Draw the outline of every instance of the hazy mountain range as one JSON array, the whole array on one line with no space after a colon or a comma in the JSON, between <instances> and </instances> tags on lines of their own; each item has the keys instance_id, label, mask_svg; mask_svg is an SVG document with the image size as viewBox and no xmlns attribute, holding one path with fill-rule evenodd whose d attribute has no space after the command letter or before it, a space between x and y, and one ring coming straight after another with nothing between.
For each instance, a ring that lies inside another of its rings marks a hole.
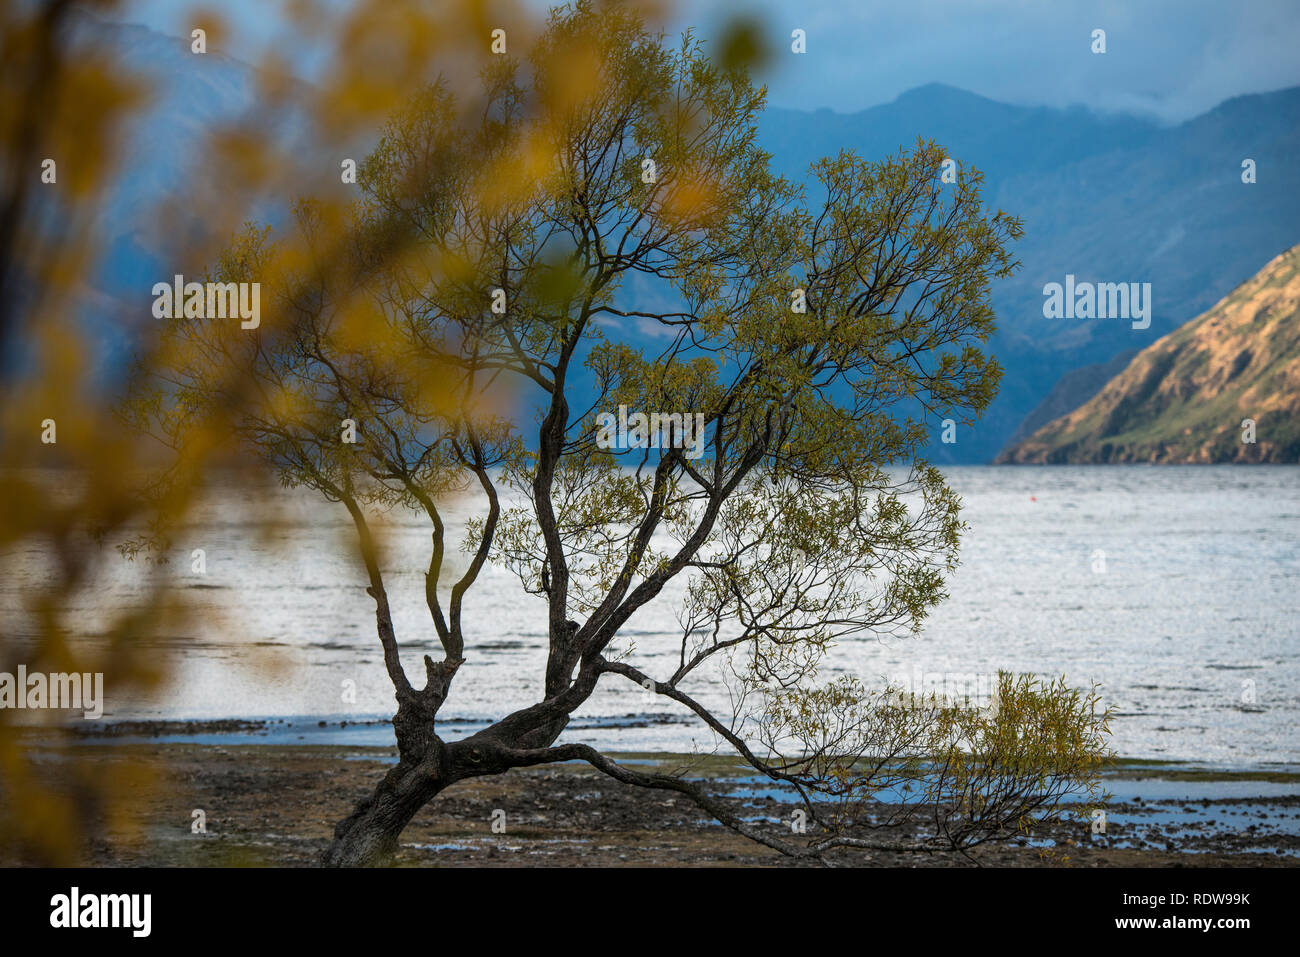
<instances>
[{"instance_id":1,"label":"hazy mountain range","mask_svg":"<svg viewBox=\"0 0 1300 957\"><path fill-rule=\"evenodd\" d=\"M1023 265L1017 276L994 287L1000 332L993 349L1006 370L999 399L974 430L960 430L957 444L932 448L936 461L989 462L1065 375L1142 348L1196 316L1300 239L1300 89L1233 98L1206 114L1171 128L1131 116L1100 116L1087 111L1010 106L942 85L929 85L902 95L895 102L855 113L769 111L762 138L783 171L793 172L811 159L846 146L876 157L925 135L984 172L987 202L1024 218L1026 233L1016 252ZM1150 328L1138 331L1123 319L1055 320L1043 318L1044 284L1063 281L1067 273L1090 282L1151 282L1153 306ZM1058 416L1084 401L1108 379L1104 368L1064 382L1055 399ZM1241 163L1255 159L1257 183L1243 184Z\"/></svg>"},{"instance_id":2,"label":"hazy mountain range","mask_svg":"<svg viewBox=\"0 0 1300 957\"><path fill-rule=\"evenodd\" d=\"M955 157L984 171L986 201L1023 218L1027 234L1015 250L1023 269L994 288L1000 332L991 346L1006 370L999 398L981 423L959 430L956 444L933 444L936 462L988 462L1015 437L1019 426L1052 396L1026 427L1066 413L1091 398L1123 359L1193 318L1300 239L1300 88L1235 98L1196 118L1170 128L1147 118L1004 104L947 86L928 85L906 93L893 102L851 114L770 109L760 121L760 138L780 171L802 177L809 162L849 147L872 159L911 145L919 135L937 140ZM149 234L151 200L178 186L206 128L255 107L251 67L218 54L192 55L187 42L137 26L90 24L101 42L114 44L127 66L151 77L157 100L131 131L121 183L106 204L110 241L107 259L92 283L96 291L147 315L150 285L170 274L164 247ZM1128 321L1045 319L1042 287L1069 274L1087 282L1151 282L1153 307L1150 328L1135 331ZM1242 183L1242 160L1255 160L1258 182ZM124 336L105 340L109 357L129 349Z\"/></svg>"}]
</instances>

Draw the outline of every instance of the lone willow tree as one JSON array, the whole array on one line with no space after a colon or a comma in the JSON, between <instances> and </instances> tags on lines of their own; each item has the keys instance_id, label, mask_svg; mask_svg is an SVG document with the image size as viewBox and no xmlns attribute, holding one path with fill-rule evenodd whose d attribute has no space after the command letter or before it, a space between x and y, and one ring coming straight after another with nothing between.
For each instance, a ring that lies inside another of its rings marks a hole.
<instances>
[{"instance_id":1,"label":"lone willow tree","mask_svg":"<svg viewBox=\"0 0 1300 957\"><path fill-rule=\"evenodd\" d=\"M995 329L988 282L1011 273L1019 220L983 209L977 171L945 178L945 151L926 141L877 163L844 152L813 164L806 187L773 174L754 129L765 95L736 64L714 61L690 34L673 46L621 8L580 3L554 13L526 57L490 56L471 97L435 82L389 123L347 203L300 202L284 238L250 226L213 270L214 282L261 282L264 319L255 330L223 317L164 319L168 363L140 377L129 410L178 449L199 424L219 418L287 484L311 489L350 514L397 706L393 724L400 761L337 827L323 862L341 867L387 861L412 816L458 780L577 759L626 784L681 792L731 829L791 856L832 861L856 848L965 849L1065 814L1065 797L1093 795L1107 727L1094 694L1027 677L1000 676L995 708L900 694L853 679L821 682L816 669L835 643L849 636L912 631L944 596L944 575L957 565L960 500L919 457L939 417L971 422L992 400L1001 371L979 348ZM804 803L806 830L747 822L703 786L683 777L626 767L563 734L571 717L605 681L632 681L700 720L728 750ZM464 615L465 599L487 562L501 562L536 597L549 648L536 702L459 741L440 737L437 720L477 642L492 639L493 622ZM430 633L395 634L376 516L399 506L427 516L433 539L425 577ZM674 604L673 673L649 675L609 648L629 618L654 601ZM735 684L725 713L704 705L693 683L724 671ZM444 509L480 496L466 539L447 530ZM400 641L432 650L418 679L403 667ZM897 826L925 814L924 836L899 840ZM610 421L641 423L613 439Z\"/></svg>"}]
</instances>

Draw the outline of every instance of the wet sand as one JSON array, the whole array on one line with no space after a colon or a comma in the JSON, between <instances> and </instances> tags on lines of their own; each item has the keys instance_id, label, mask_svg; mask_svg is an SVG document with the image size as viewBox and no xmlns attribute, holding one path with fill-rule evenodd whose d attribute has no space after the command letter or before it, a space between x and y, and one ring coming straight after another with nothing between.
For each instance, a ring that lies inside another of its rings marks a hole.
<instances>
[{"instance_id":1,"label":"wet sand","mask_svg":"<svg viewBox=\"0 0 1300 957\"><path fill-rule=\"evenodd\" d=\"M102 827L87 847L86 863L104 866L311 866L328 843L335 823L380 779L393 760L388 749L337 745L211 744L136 738L69 745L95 772L124 781L138 828L123 821ZM461 782L426 807L405 831L397 864L409 866L797 866L788 859L713 822L684 796L624 786L583 765L562 765ZM1045 835L1051 845L985 845L970 852L975 863L986 866L1147 866L1160 867L1300 865L1300 799L1292 794L1228 799L1136 799L1109 803L1107 835L1094 837L1084 825L1057 826ZM691 776L707 776L734 809L777 834L788 836L790 807L765 794L753 779L726 764L705 759ZM870 866L974 866L958 853L843 852L842 863ZM620 760L680 768L688 757L625 755ZM204 812L207 833L192 832L195 809ZM0 848L0 864L18 863ZM907 830L890 834L892 841L909 839ZM493 819L504 822L504 833L493 833ZM130 776L131 766L148 772ZM1178 780L1178 771L1160 778Z\"/></svg>"}]
</instances>

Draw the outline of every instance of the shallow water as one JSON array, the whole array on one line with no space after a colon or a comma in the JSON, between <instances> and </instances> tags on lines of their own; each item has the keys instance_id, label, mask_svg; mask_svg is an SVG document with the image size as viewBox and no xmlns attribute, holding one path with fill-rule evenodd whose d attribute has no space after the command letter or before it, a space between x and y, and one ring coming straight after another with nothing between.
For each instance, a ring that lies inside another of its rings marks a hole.
<instances>
[{"instance_id":1,"label":"shallow water","mask_svg":"<svg viewBox=\"0 0 1300 957\"><path fill-rule=\"evenodd\" d=\"M1124 771L1106 774L1101 785L1108 796L1105 802L1105 831L1085 838L1092 844L1120 848L1175 848L1188 853L1232 852L1265 854L1290 858L1300 856L1293 839L1300 837L1300 808L1294 801L1300 794L1300 781L1231 780L1220 777L1195 780L1132 779L1114 776ZM763 776L749 775L734 779L741 785L727 792L761 813L747 816L746 820L784 820L785 810L774 811L772 805L791 806L798 803L798 796L787 788L775 787ZM875 798L890 805L916 799L896 789L883 789ZM1055 838L1037 837L1025 841L1033 847L1056 847ZM1074 794L1064 797L1067 804L1085 800L1085 795ZM879 821L889 815L885 810L871 816Z\"/></svg>"},{"instance_id":2,"label":"shallow water","mask_svg":"<svg viewBox=\"0 0 1300 957\"><path fill-rule=\"evenodd\" d=\"M1113 746L1123 756L1184 760L1238 767L1300 762L1297 726L1300 692L1300 473L1292 467L955 467L946 472L966 503L962 566L950 580L950 598L916 638L853 638L835 649L824 674L853 674L870 683L922 673L992 674L999 668L1100 684L1104 700L1116 709ZM105 718L295 716L354 720L386 717L393 708L362 573L349 554L351 527L343 510L305 495L288 500L289 521L272 540L262 540L249 517L216 497L177 546L173 560L193 600L226 616L160 645L157 653L178 655L176 679L159 697L145 702L109 692ZM467 727L537 700L545 654L544 607L503 570L487 568L466 602L467 659L443 714ZM713 747L712 734L634 685L611 676L584 709L566 737L622 750L689 750ZM434 649L422 592L430 530L416 515L402 514L390 526L387 583L408 673L422 675L421 654ZM665 675L676 662L674 607L663 604L638 612L621 638L632 663L654 675ZM0 608L19 609L23 590L41 577L39 555L11 556L0 589ZM111 589L127 600L143 586L144 567L122 563ZM727 688L715 674L686 689L708 704L725 705ZM206 550L206 575L189 572L192 548ZM458 523L475 509L450 510Z\"/></svg>"}]
</instances>

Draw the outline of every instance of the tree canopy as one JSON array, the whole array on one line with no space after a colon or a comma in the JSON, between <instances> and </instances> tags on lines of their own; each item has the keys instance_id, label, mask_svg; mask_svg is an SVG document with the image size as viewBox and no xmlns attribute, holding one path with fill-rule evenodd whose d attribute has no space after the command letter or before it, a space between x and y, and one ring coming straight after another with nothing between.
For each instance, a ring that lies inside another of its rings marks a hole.
<instances>
[{"instance_id":1,"label":"tree canopy","mask_svg":"<svg viewBox=\"0 0 1300 957\"><path fill-rule=\"evenodd\" d=\"M914 631L945 596L944 579L959 561L960 500L922 456L937 418L975 419L994 397L1001 370L982 349L995 327L989 281L1012 273L1019 220L984 206L978 170L941 182L946 151L925 140L877 161L845 151L814 164L804 184L774 174L756 135L765 95L743 67L715 60L692 34L670 43L628 8L581 2L555 12L526 57L497 56L483 71L477 97L435 82L395 116L358 174L362 197L342 209L304 199L284 236L250 225L212 271L219 282L261 282L266 314L257 330L213 316L165 319L165 362L141 372L126 414L181 449L196 428L218 416L290 486L305 487L346 509L354 524L397 708L394 724L401 762L337 830L329 864L371 863L391 851L410 816L457 779L578 758L625 782L685 792L730 827L792 855L822 858L837 848L876 846L864 808L872 795L905 782L941 819L934 838L961 847L1012 833L1077 790L1092 792L1106 723L1094 697L1055 683L1003 676L995 709L974 712L937 699L907 702L855 679L824 684L817 668L834 644L851 636ZM821 829L798 842L743 822L689 780L626 768L586 745L555 742L601 680L632 680L690 712L744 762L801 795ZM464 600L489 560L510 568L537 603L549 651L538 701L457 742L440 737L436 719L463 663L494 625L465 616ZM427 516L431 538L424 593L437 646L419 679L406 674L394 625L373 516L399 506ZM673 673L650 675L609 650L620 630L647 603L673 601L680 625ZM672 422L661 441L600 442L601 424L630 410ZM738 685L730 714L708 709L690 691L701 671L723 665ZM450 541L445 503L472 497L482 506L465 542ZM698 449L682 448L681 415L702 423Z\"/></svg>"}]
</instances>

